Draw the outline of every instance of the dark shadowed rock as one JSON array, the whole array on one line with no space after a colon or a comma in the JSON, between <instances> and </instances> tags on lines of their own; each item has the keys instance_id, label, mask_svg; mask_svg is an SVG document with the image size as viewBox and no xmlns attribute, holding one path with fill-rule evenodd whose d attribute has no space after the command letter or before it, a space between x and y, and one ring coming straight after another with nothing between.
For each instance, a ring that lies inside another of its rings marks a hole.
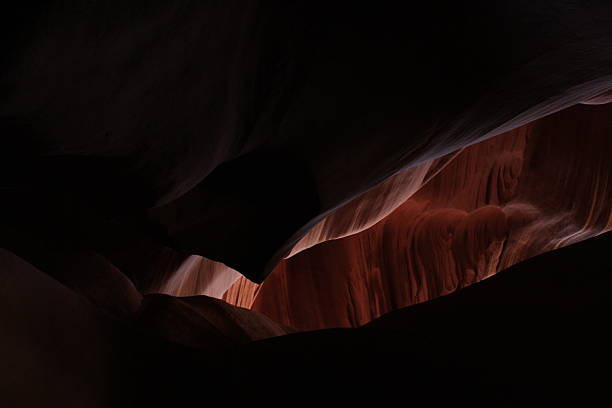
<instances>
[{"instance_id":1,"label":"dark shadowed rock","mask_svg":"<svg viewBox=\"0 0 612 408\"><path fill-rule=\"evenodd\" d=\"M3 221L28 230L27 235L49 235L69 246L96 250L129 229L136 228L167 246L196 253L224 263L260 282L302 237L328 213L408 166L418 165L472 143L509 130L607 91L612 86L612 13L606 0L594 0L577 7L570 0L516 1L507 4L461 3L440 0L421 4L380 3L376 7L313 1L231 1L220 3L185 2L178 5L152 1L131 5L51 1L42 6L26 1L3 13L2 37L7 45L0 75L0 130L5 136L0 157ZM112 225L115 232L86 233L91 226Z\"/></svg>"}]
</instances>

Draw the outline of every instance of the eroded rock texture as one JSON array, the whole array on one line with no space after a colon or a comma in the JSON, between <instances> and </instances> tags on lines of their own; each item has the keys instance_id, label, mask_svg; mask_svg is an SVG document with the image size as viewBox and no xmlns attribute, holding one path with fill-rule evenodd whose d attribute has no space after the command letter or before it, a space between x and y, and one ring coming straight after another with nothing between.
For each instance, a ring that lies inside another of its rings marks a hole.
<instances>
[{"instance_id":1,"label":"eroded rock texture","mask_svg":"<svg viewBox=\"0 0 612 408\"><path fill-rule=\"evenodd\" d=\"M612 106L577 106L463 150L420 190L391 214L369 229L355 235L317 245L282 262L259 289L244 281L234 285L225 296L228 301L263 312L279 322L302 329L357 326L389 311L444 295L478 281L529 257L592 237L612 228Z\"/></svg>"},{"instance_id":2,"label":"eroded rock texture","mask_svg":"<svg viewBox=\"0 0 612 408\"><path fill-rule=\"evenodd\" d=\"M596 367L606 367L612 360L608 344L611 338L604 323L610 307L610 299L605 288L612 283L612 263L605 253L611 242L611 232L531 259L456 293L387 314L364 327L355 329L329 329L279 337L247 346L234 362L233 373L243 364L254 369L240 373L238 386L249 391L249 398L257 398L257 389L271 383L308 402L326 401L360 403L379 400L416 403L423 406L491 406L604 405L611 401L606 379L601 376ZM303 392L303 384L312 384L308 392Z\"/></svg>"},{"instance_id":3,"label":"eroded rock texture","mask_svg":"<svg viewBox=\"0 0 612 408\"><path fill-rule=\"evenodd\" d=\"M217 298L221 298L226 291L241 275L236 271L219 262L212 261L203 257L192 255L185 259L184 261L173 273L166 276L157 287L149 287L147 292L158 293L164 293L169 295L178 296L204 295Z\"/></svg>"},{"instance_id":4,"label":"eroded rock texture","mask_svg":"<svg viewBox=\"0 0 612 408\"><path fill-rule=\"evenodd\" d=\"M111 249L139 248L142 236L181 253L200 255L225 264L255 281L262 281L306 234L332 212L404 168L418 166L473 143L502 133L559 110L590 99L612 88L612 14L607 0L594 0L578 8L571 0L522 1L500 4L436 1L419 4L344 5L317 1L228 1L221 3L188 1L177 5L151 1L138 6L69 0L37 4L27 1L3 12L1 32L7 54L0 70L0 131L6 136L0 154L3 238L9 247L15 239L42 241L52 248L94 250L112 258ZM368 222L348 223L329 237L366 227ZM319 239L316 232L299 245L305 248ZM411 177L401 184L417 185L420 177ZM150 281L149 275L134 280Z\"/></svg>"},{"instance_id":5,"label":"eroded rock texture","mask_svg":"<svg viewBox=\"0 0 612 408\"><path fill-rule=\"evenodd\" d=\"M611 262L606 253L612 237L610 233L530 259L468 288L415 306L399 309L357 329L332 329L287 335L288 330L252 311L238 309L209 297L177 298L152 294L144 303L138 316L115 318L77 289L70 289L6 250L0 251L0 306L2 357L7 370L0 386L3 402L17 407L56 406L59 400L63 406L138 407L188 405L200 399L204 389L240 404L253 403L286 406L286 399L272 398L266 391L272 384L308 403L331 399L345 402L407 401L431 404L458 404L480 407L564 403L595 405L609 401L607 378L601 376L601 369L612 362L609 346L610 335L605 324L610 306ZM360 393L346 393L350 387L359 387Z\"/></svg>"},{"instance_id":6,"label":"eroded rock texture","mask_svg":"<svg viewBox=\"0 0 612 408\"><path fill-rule=\"evenodd\" d=\"M223 382L223 378L214 379L217 368L214 357L234 346L294 332L255 312L235 307L220 300L205 296L178 298L158 294L142 296L131 285L125 276L102 257L89 254L56 254L35 260L44 267L41 271L10 251L0 248L0 355L3 365L0 375L1 403L6 406L27 408L34 407L133 407L168 406L185 383L184 374L193 381ZM187 401L194 396L189 389Z\"/></svg>"},{"instance_id":7,"label":"eroded rock texture","mask_svg":"<svg viewBox=\"0 0 612 408\"><path fill-rule=\"evenodd\" d=\"M362 195L337 209L313 227L292 249L288 258L319 243L355 234L368 228L380 221L403 203L434 176L459 153L455 152L445 156L405 170L391 177ZM221 263L215 262L203 257L191 256L185 260L175 272L165 275L158 286L147 287L147 292L159 292L177 296L206 295L221 298L240 276L238 272ZM241 294L236 293L233 302L250 306L251 300L241 301L237 298L251 298L246 293L249 283L245 282L239 286L244 287ZM254 291L258 285L251 285Z\"/></svg>"},{"instance_id":8,"label":"eroded rock texture","mask_svg":"<svg viewBox=\"0 0 612 408\"><path fill-rule=\"evenodd\" d=\"M521 406L534 390L546 404L568 401L563 393L576 389L583 401L599 383L597 365L611 366L606 321L610 303L610 234L594 237L611 227L610 154L612 67L612 10L608 0L517 0L510 2L456 1L345 3L314 0L140 1L24 0L5 6L0 14L0 319L0 406L134 407L212 405L215 395L240 406L284 405L337 396L342 406L369 395L378 407L382 396L418 405ZM235 306L210 296L174 297L193 293L220 296L239 273L261 286L240 278L225 295ZM294 330L346 326L299 334ZM525 263L520 260L561 247ZM585 259L598 262L590 269L582 267ZM510 265L507 276L495 274Z\"/></svg>"}]
</instances>

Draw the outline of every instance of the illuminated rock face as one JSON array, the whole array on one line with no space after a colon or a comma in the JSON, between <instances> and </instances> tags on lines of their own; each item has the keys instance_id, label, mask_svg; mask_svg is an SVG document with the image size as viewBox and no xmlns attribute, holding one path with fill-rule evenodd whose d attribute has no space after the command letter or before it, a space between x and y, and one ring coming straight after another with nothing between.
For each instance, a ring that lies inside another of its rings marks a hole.
<instances>
[{"instance_id":1,"label":"illuminated rock face","mask_svg":"<svg viewBox=\"0 0 612 408\"><path fill-rule=\"evenodd\" d=\"M175 296L183 296L204 295L217 298L221 298L226 291L241 275L236 271L219 262L215 262L203 257L192 255L185 259L179 267L157 287L152 287L148 288L148 292L157 293L163 293Z\"/></svg>"},{"instance_id":2,"label":"illuminated rock face","mask_svg":"<svg viewBox=\"0 0 612 408\"><path fill-rule=\"evenodd\" d=\"M591 105L596 105L607 104L611 102L612 102L612 90L610 90L581 103Z\"/></svg>"},{"instance_id":3,"label":"illuminated rock face","mask_svg":"<svg viewBox=\"0 0 612 408\"><path fill-rule=\"evenodd\" d=\"M408 199L452 160L458 151L415 167L404 170L336 210L313 227L292 249L288 258L319 243L355 234L372 226L384 218ZM174 272L165 276L157 286L148 286L145 291L164 293L175 296L205 295L221 298L227 290L240 276L238 272L221 263L198 256L190 256ZM243 304L238 298L245 298L248 284L243 282L245 289L233 300L237 304ZM250 306L250 301L245 301L244 305Z\"/></svg>"},{"instance_id":4,"label":"illuminated rock face","mask_svg":"<svg viewBox=\"0 0 612 408\"><path fill-rule=\"evenodd\" d=\"M434 160L404 170L395 175L390 177L379 185L369 190L355 199L335 210L316 225L293 247L288 257L292 256L319 243L334 239L342 238L365 230L383 219L402 204L414 194L456 156L458 151Z\"/></svg>"},{"instance_id":5,"label":"illuminated rock face","mask_svg":"<svg viewBox=\"0 0 612 408\"><path fill-rule=\"evenodd\" d=\"M610 399L606 382L595 367L612 361L609 345L611 336L602 324L607 318L611 301L606 289L612 282L612 261L604 254L612 239L612 232L589 240L538 256L518 264L488 279L447 296L389 313L360 328L322 330L275 338L252 345L240 354L240 363L230 369L236 373L243 363L252 376L240 371L242 388L257 389L250 379L255 377L260 386L271 383L299 396L304 383L315 385L303 398L317 401L329 395L357 403L367 398L377 401L383 394L387 400L418 402L423 406L522 406L526 405L545 406L554 401L560 405L586 403L595 406ZM345 390L352 387L361 391L348 395Z\"/></svg>"},{"instance_id":6,"label":"illuminated rock face","mask_svg":"<svg viewBox=\"0 0 612 408\"><path fill-rule=\"evenodd\" d=\"M609 155L612 150L612 106L577 106L492 139L466 148L414 195L388 216L372 227L355 235L317 245L282 262L262 286L255 289L249 283L240 281L224 295L228 301L263 312L279 322L302 329L359 326L386 312L453 292L530 257L595 236L612 228L612 164Z\"/></svg>"},{"instance_id":7,"label":"illuminated rock face","mask_svg":"<svg viewBox=\"0 0 612 408\"><path fill-rule=\"evenodd\" d=\"M578 9L572 0L547 0L494 4L439 1L421 4L340 5L314 1L276 2L228 0L222 4L195 1L180 6L152 3L141 8L95 2L50 2L41 7L28 3L3 13L2 36L8 41L4 64L0 68L0 132L6 136L0 152L0 173L12 175L0 180L2 211L0 216L8 242L21 233L26 240L43 239L55 245L107 253L110 246L130 247L134 241L115 242L134 231L186 255L198 254L232 268L260 283L284 257L319 241L362 230L391 209L422 182L429 161L594 97L612 88L612 14L606 0L594 0ZM369 216L352 220L343 216L329 228L319 224L334 211L409 166L416 169L395 180L402 189L386 185L397 198L386 200L383 208L354 208Z\"/></svg>"},{"instance_id":8,"label":"illuminated rock face","mask_svg":"<svg viewBox=\"0 0 612 408\"><path fill-rule=\"evenodd\" d=\"M520 406L529 390L556 396L583 381L596 381L610 354L606 323L610 306L610 234L594 237L612 227L610 166L612 63L612 10L609 0L534 0L459 2L453 1L350 3L313 0L130 1L23 0L4 7L0 16L0 392L0 406L130 407L188 406L215 396L246 401L238 406L280 405L313 397L319 404L331 390L345 402L369 391L379 407L381 396L398 393L404 404L422 400L441 406ZM297 333L293 331L339 326L343 328ZM511 279L496 273L510 265ZM587 270L585 260L599 263Z\"/></svg>"},{"instance_id":9,"label":"illuminated rock face","mask_svg":"<svg viewBox=\"0 0 612 408\"><path fill-rule=\"evenodd\" d=\"M608 398L608 384L598 368L610 361L610 333L605 324L610 310L611 261L605 252L610 246L612 237L611 233L527 260L470 287L425 303L391 312L360 328L326 330L283 335L291 331L263 316L207 297L177 298L161 295L148 295L136 316L111 317L87 290L69 288L11 253L0 249L0 320L4 329L0 333L0 353L7 375L0 384L3 401L15 406L34 407L69 406L114 407L187 406L202 395L202 386L240 403L268 402L268 406L286 406L286 399L272 399L264 390L272 384L296 396L311 386L300 400L313 402L332 397L357 402L367 398L404 401L452 403L479 407L502 406L510 402L537 399L546 403L574 400L594 406ZM350 386L364 389L357 394L345 393ZM117 273L107 280L121 281Z\"/></svg>"}]
</instances>

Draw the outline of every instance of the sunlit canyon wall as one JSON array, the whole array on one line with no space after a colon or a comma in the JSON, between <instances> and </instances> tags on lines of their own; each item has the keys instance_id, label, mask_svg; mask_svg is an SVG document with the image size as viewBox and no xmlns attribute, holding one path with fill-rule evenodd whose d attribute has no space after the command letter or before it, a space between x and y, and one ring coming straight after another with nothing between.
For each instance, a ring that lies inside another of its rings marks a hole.
<instances>
[{"instance_id":1,"label":"sunlit canyon wall","mask_svg":"<svg viewBox=\"0 0 612 408\"><path fill-rule=\"evenodd\" d=\"M612 105L602 106L577 106L483 142L467 147L397 209L370 228L353 235L319 244L283 261L263 285L258 286L241 277L223 296L228 302L257 310L286 325L302 329L359 326L386 312L440 296L485 278L524 259L598 235L612 227L612 164L609 159L612 151ZM395 199L398 194L383 191Z\"/></svg>"}]
</instances>

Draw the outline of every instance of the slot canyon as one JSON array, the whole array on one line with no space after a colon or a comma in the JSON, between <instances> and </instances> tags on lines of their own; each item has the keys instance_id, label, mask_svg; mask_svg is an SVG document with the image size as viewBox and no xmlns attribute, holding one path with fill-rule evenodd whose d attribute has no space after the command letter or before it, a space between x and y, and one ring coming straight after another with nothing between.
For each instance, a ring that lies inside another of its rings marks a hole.
<instances>
[{"instance_id":1,"label":"slot canyon","mask_svg":"<svg viewBox=\"0 0 612 408\"><path fill-rule=\"evenodd\" d=\"M612 4L607 0L467 1L345 3L313 0L131 1L23 0L2 12L3 63L0 67L0 357L0 407L62 407L307 406L389 405L447 407L609 406L612 402L608 371L612 361L607 324L612 298L612 174Z\"/></svg>"}]
</instances>

